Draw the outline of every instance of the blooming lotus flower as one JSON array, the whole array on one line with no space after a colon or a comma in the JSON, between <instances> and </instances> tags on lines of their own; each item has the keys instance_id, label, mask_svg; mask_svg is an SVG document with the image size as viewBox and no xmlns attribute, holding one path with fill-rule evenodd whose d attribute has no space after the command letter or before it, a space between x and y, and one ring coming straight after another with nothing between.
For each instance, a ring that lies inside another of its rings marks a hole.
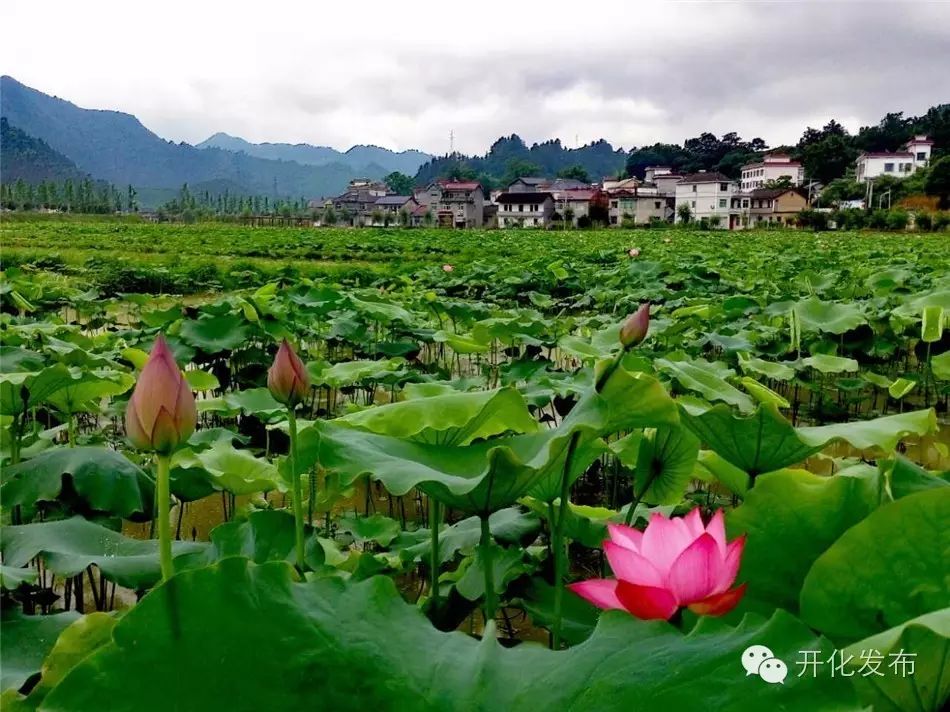
<instances>
[{"instance_id":1,"label":"blooming lotus flower","mask_svg":"<svg viewBox=\"0 0 950 712\"><path fill-rule=\"evenodd\" d=\"M649 311L650 305L647 303L640 306L638 310L627 318L620 330L620 342L626 348L637 345L643 341L647 334L649 327Z\"/></svg>"},{"instance_id":2,"label":"blooming lotus flower","mask_svg":"<svg viewBox=\"0 0 950 712\"><path fill-rule=\"evenodd\" d=\"M195 400L191 389L180 370L163 336L159 335L137 382L125 412L125 427L128 438L137 449L166 455L172 452L194 432L197 418Z\"/></svg>"},{"instance_id":3,"label":"blooming lotus flower","mask_svg":"<svg viewBox=\"0 0 950 712\"><path fill-rule=\"evenodd\" d=\"M628 250L628 255L632 258L639 256L640 252L640 249L635 247Z\"/></svg>"},{"instance_id":4,"label":"blooming lotus flower","mask_svg":"<svg viewBox=\"0 0 950 712\"><path fill-rule=\"evenodd\" d=\"M268 372L267 384L271 393L276 400L285 405L294 406L302 400L310 390L310 377L303 363L287 340L283 339L271 367Z\"/></svg>"},{"instance_id":5,"label":"blooming lotus flower","mask_svg":"<svg viewBox=\"0 0 950 712\"><path fill-rule=\"evenodd\" d=\"M697 507L685 517L672 519L654 513L644 532L628 526L613 524L608 525L610 539L604 542L604 552L617 579L593 579L569 585L572 591L600 608L625 610L641 619L669 619L683 606L700 615L722 615L735 608L745 592L746 584L731 588L737 574L745 542L745 535L727 543L725 533L722 511L718 510L705 528Z\"/></svg>"},{"instance_id":6,"label":"blooming lotus flower","mask_svg":"<svg viewBox=\"0 0 950 712\"><path fill-rule=\"evenodd\" d=\"M442 270L447 273L454 271L454 269L453 265L449 264L445 264L442 266Z\"/></svg>"}]
</instances>

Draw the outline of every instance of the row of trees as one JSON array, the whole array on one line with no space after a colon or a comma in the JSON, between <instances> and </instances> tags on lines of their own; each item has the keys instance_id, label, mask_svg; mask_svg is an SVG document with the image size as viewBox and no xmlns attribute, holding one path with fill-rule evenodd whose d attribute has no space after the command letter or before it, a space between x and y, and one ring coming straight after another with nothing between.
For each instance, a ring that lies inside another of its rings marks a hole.
<instances>
[{"instance_id":1,"label":"row of trees","mask_svg":"<svg viewBox=\"0 0 950 712\"><path fill-rule=\"evenodd\" d=\"M86 178L81 180L45 181L34 184L18 179L12 183L0 183L0 203L4 209L15 210L54 210L65 212L100 214L126 211L133 212L138 210L137 193L134 187L130 185L123 191L107 183Z\"/></svg>"},{"instance_id":2,"label":"row of trees","mask_svg":"<svg viewBox=\"0 0 950 712\"><path fill-rule=\"evenodd\" d=\"M259 215L271 215L285 217L312 217L317 213L309 207L307 199L302 197L294 199L256 195L242 195L234 194L227 190L217 194L207 190L192 193L187 183L182 185L176 197L164 203L159 209L159 215L183 216L187 220L214 217L229 217Z\"/></svg>"}]
</instances>

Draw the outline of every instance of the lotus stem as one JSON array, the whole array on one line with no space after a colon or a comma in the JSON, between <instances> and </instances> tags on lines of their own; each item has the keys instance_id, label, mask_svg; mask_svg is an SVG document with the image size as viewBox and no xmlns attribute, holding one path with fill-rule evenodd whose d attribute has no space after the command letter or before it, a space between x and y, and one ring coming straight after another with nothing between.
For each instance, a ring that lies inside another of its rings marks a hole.
<instances>
[{"instance_id":1,"label":"lotus stem","mask_svg":"<svg viewBox=\"0 0 950 712\"><path fill-rule=\"evenodd\" d=\"M486 630L489 623L494 622L497 604L496 600L492 554L492 540L488 513L480 515L481 523L481 537L480 541L482 553L482 561L484 569L485 589L485 610Z\"/></svg>"},{"instance_id":2,"label":"lotus stem","mask_svg":"<svg viewBox=\"0 0 950 712\"><path fill-rule=\"evenodd\" d=\"M564 528L569 507L569 499L571 482L570 477L574 456L580 432L576 430L569 442L562 475L558 517L554 533L555 574L554 617L552 636L552 647L556 650L560 649L563 616L562 611L566 562L564 540ZM614 363L614 368L619 361L619 357Z\"/></svg>"},{"instance_id":3,"label":"lotus stem","mask_svg":"<svg viewBox=\"0 0 950 712\"><path fill-rule=\"evenodd\" d=\"M299 475L296 471L297 457L297 428L296 417L293 405L287 407L290 444L289 459L291 479L291 495L295 524L295 535L296 565L299 571L303 572L305 567L304 558L304 521L301 484Z\"/></svg>"},{"instance_id":4,"label":"lotus stem","mask_svg":"<svg viewBox=\"0 0 950 712\"><path fill-rule=\"evenodd\" d=\"M162 581L167 581L174 574L172 559L170 520L170 456L166 454L158 454L156 459L157 465L157 497L159 546Z\"/></svg>"},{"instance_id":5,"label":"lotus stem","mask_svg":"<svg viewBox=\"0 0 950 712\"><path fill-rule=\"evenodd\" d=\"M439 529L441 521L440 503L436 500L430 497L429 506L430 510L431 546L430 575L430 594L433 604L437 603L439 595L439 585L438 585L440 561L439 548Z\"/></svg>"}]
</instances>

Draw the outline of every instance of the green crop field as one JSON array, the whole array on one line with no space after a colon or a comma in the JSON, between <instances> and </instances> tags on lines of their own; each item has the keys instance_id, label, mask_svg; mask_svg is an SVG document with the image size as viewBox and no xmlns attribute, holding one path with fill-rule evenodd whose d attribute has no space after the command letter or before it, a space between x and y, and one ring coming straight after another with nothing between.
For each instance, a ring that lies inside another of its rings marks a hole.
<instances>
[{"instance_id":1,"label":"green crop field","mask_svg":"<svg viewBox=\"0 0 950 712\"><path fill-rule=\"evenodd\" d=\"M4 709L33 709L290 709L303 706L318 683L324 709L475 709L633 709L643 699L672 710L693 708L818 710L939 709L949 697L946 671L950 500L947 408L950 391L950 254L945 233L651 230L573 231L297 228L250 228L227 223L151 224L130 218L3 217L0 287L0 383ZM842 669L857 673L862 650L918 652L915 677L797 673L802 650L826 659L842 648L853 656ZM789 668L784 684L767 685L741 668L751 645L764 646Z\"/></svg>"}]
</instances>

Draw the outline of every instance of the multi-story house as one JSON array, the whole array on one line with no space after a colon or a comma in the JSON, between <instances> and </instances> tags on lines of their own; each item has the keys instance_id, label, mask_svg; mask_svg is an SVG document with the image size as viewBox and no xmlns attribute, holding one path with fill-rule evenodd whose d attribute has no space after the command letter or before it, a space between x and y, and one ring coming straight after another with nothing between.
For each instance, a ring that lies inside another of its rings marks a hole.
<instances>
[{"instance_id":1,"label":"multi-story house","mask_svg":"<svg viewBox=\"0 0 950 712\"><path fill-rule=\"evenodd\" d=\"M764 187L771 181L777 181L783 178L788 178L793 186L798 186L804 184L804 169L802 163L792 160L787 154L773 153L764 156L762 160L747 164L742 167L740 184L741 190L746 191Z\"/></svg>"},{"instance_id":2,"label":"multi-story house","mask_svg":"<svg viewBox=\"0 0 950 712\"><path fill-rule=\"evenodd\" d=\"M373 206L373 210L381 212L388 217L390 223L394 223L398 221L400 212L405 211L407 216L412 214L419 205L413 196L386 195L377 199Z\"/></svg>"},{"instance_id":3,"label":"multi-story house","mask_svg":"<svg viewBox=\"0 0 950 712\"><path fill-rule=\"evenodd\" d=\"M619 190L611 193L609 197L609 225L614 226L622 226L632 224L648 224L657 220L667 222L673 220L675 200L672 196L665 195L652 191L641 192L637 190Z\"/></svg>"},{"instance_id":4,"label":"multi-story house","mask_svg":"<svg viewBox=\"0 0 950 712\"><path fill-rule=\"evenodd\" d=\"M697 173L687 175L675 185L676 223L682 222L681 205L687 205L690 210L690 219L697 222L704 220L712 226L728 228L732 195L737 192L736 184L722 173L701 171Z\"/></svg>"},{"instance_id":5,"label":"multi-story house","mask_svg":"<svg viewBox=\"0 0 950 712\"><path fill-rule=\"evenodd\" d=\"M497 217L498 227L532 227L547 228L551 223L554 212L554 198L549 192L504 192L495 200L498 207Z\"/></svg>"},{"instance_id":6,"label":"multi-story house","mask_svg":"<svg viewBox=\"0 0 950 712\"><path fill-rule=\"evenodd\" d=\"M923 135L917 135L903 146L904 151L896 152L864 152L856 160L856 181L861 182L866 182L883 175L888 175L899 178L907 177L928 164L931 154L933 143L929 138Z\"/></svg>"},{"instance_id":7,"label":"multi-story house","mask_svg":"<svg viewBox=\"0 0 950 712\"><path fill-rule=\"evenodd\" d=\"M507 186L506 192L515 193L535 192L547 190L547 186L552 182L547 179L542 177L519 177Z\"/></svg>"},{"instance_id":8,"label":"multi-story house","mask_svg":"<svg viewBox=\"0 0 950 712\"><path fill-rule=\"evenodd\" d=\"M598 189L592 188L573 188L554 191L549 191L554 199L555 211L564 219L570 210L572 224L576 224L583 218L602 221L607 219L608 198L606 193Z\"/></svg>"},{"instance_id":9,"label":"multi-story house","mask_svg":"<svg viewBox=\"0 0 950 712\"><path fill-rule=\"evenodd\" d=\"M430 184L423 194L418 193L414 196L421 205L427 205L431 211L439 227L481 227L484 223L484 191L482 185L475 181L462 181L442 180Z\"/></svg>"}]
</instances>

